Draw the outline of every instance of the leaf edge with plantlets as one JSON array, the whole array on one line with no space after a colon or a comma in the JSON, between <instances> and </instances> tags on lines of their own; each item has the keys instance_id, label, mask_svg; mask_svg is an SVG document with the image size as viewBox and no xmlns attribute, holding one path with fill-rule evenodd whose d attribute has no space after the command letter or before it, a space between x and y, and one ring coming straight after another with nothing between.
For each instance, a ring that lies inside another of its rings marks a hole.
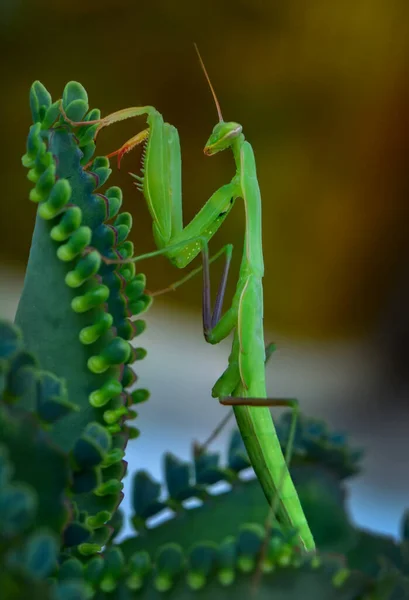
<instances>
[{"instance_id":1,"label":"leaf edge with plantlets","mask_svg":"<svg viewBox=\"0 0 409 600\"><path fill-rule=\"evenodd\" d=\"M42 371L33 356L25 351L21 331L15 326L0 319L0 578L0 588L5 598L21 598L22 592L34 600L52 600L47 584L48 577L52 575L58 562L61 540L70 535L70 528L79 526L75 523L73 508L69 501L70 471L68 456L50 439L49 430L57 420L63 418L73 407L64 395L56 395L56 389L63 389L62 383L49 373ZM38 408L37 416L20 407L21 399L28 396ZM49 477L49 470L54 476ZM48 385L51 379L53 386Z\"/></svg>"},{"instance_id":2,"label":"leaf edge with plantlets","mask_svg":"<svg viewBox=\"0 0 409 600\"><path fill-rule=\"evenodd\" d=\"M297 586L314 588L314 599L348 600L380 598L389 598L388 593L406 589L407 582L392 565L387 565L375 580L364 573L353 572L338 559L327 556L305 556L300 553L289 532L273 529L267 552L263 554L263 564L259 564L261 548L265 542L265 531L261 524L243 524L236 536L228 536L218 544L213 542L198 542L186 552L176 543L163 544L151 557L146 551L136 552L126 560L120 547L110 547L101 555L81 559L64 556L60 568L51 573L57 558L55 538L39 530L29 540L29 557L37 569L37 581L32 581L33 573L29 572L30 597L36 600L36 588L40 590L42 600L102 600L106 598L153 600L164 596L185 599L205 597L219 598L239 597L238 593L248 595L253 588L255 572L259 571L256 599L271 598L271 593L280 594L283 599L293 600ZM18 398L31 393L43 393L42 388L32 385L32 379L26 376L28 354L22 348L22 338L14 325L0 326L0 349L11 346L11 335L2 346L6 329L13 334L20 357L12 350L9 367L5 369L5 360L1 361L2 400L0 408L4 408L6 399L20 418L23 412L35 428L43 429L44 433L40 438L41 442L49 444L53 451L62 454L51 441L49 434L54 424L50 422L47 431L41 421L18 406ZM409 535L408 514L402 528L402 535L406 543ZM203 469L201 479L214 479L214 471ZM65 419L67 402L65 397L60 418ZM28 437L21 438L21 449L26 448ZM232 460L240 449L234 444ZM45 373L37 367L38 378ZM45 400L42 396L36 398L37 403ZM214 459L205 461L214 467ZM18 377L18 371L23 371L23 377ZM55 402L55 396L50 395L51 402ZM5 382L9 385L5 393ZM48 549L46 553L38 551Z\"/></svg>"},{"instance_id":3,"label":"leaf edge with plantlets","mask_svg":"<svg viewBox=\"0 0 409 600\"><path fill-rule=\"evenodd\" d=\"M85 555L99 551L111 536L111 529L106 526L122 499L122 479L126 471L126 463L123 458L127 440L139 432L123 424L125 420L137 417L131 406L148 398L147 390L137 390L131 394L128 389L137 379L130 365L145 356L145 350L131 347L130 341L145 329L144 321L131 322L130 317L143 312L149 306L150 298L144 293L145 277L135 274L134 265L106 265L100 256L123 258L132 257L133 245L127 239L132 223L129 213L118 214L122 203L122 193L119 187L111 187L103 193L95 193L107 180L110 174L109 161L101 156L94 159L89 170L83 168L95 152L95 128L91 125L75 133L60 117L60 103L70 115L90 119L100 115L98 109L89 111L86 90L76 82L67 83L62 100L53 103L47 89L38 81L31 87L30 102L34 124L30 128L23 165L30 169L27 177L35 184L29 198L38 205L36 222L24 286L16 316L16 323L22 328L27 347L35 352L44 368L56 373L63 381L79 409L60 426L55 427L52 434L60 446L70 454L74 474L72 488L79 519L92 535L89 540L78 545L77 551Z\"/></svg>"},{"instance_id":4,"label":"leaf edge with plantlets","mask_svg":"<svg viewBox=\"0 0 409 600\"><path fill-rule=\"evenodd\" d=\"M141 549L140 544L151 543L158 537L156 546L170 538L176 541L186 550L192 542L194 531L199 532L199 537L207 536L214 542L219 542L222 538L236 533L242 522L264 523L267 515L267 508L258 480L240 477L251 466L238 430L232 433L228 446L226 466L220 465L220 454L207 452L195 455L192 463L181 460L169 453L165 453L163 462L164 478L167 494L166 498L162 498L162 486L144 470L138 471L133 475L132 498L133 513L131 521L139 536L123 541L120 545L126 556L135 551ZM357 472L360 453L348 446L344 438L330 434L323 425L319 429L315 420L301 417L297 431L291 468L304 509L310 521L319 548L333 552L338 552L352 546L355 536L344 507L345 490L341 485L341 480ZM287 414L276 424L281 444L284 450L287 442ZM149 522L166 509L173 511L173 517L151 528ZM214 494L211 487L222 482L231 486L230 491ZM183 506L185 502L194 498L198 499L203 503L192 508ZM331 538L326 530L329 520L338 522ZM314 505L319 497L321 504L319 515L314 513ZM308 459L308 449L313 445L316 452ZM212 528L208 522L211 516L215 524ZM234 510L235 501L240 505ZM338 545L334 547L335 537ZM321 530L317 529L321 521Z\"/></svg>"}]
</instances>

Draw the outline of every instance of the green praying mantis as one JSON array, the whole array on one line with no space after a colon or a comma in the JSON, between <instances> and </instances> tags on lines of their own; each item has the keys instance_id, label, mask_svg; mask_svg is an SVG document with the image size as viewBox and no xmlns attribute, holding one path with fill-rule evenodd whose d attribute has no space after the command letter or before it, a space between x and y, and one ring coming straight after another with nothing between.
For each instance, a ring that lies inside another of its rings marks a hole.
<instances>
[{"instance_id":1,"label":"green praying mantis","mask_svg":"<svg viewBox=\"0 0 409 600\"><path fill-rule=\"evenodd\" d=\"M282 452L268 406L291 406L295 410L294 401L267 399L265 372L266 351L263 328L263 285L264 266L262 246L262 207L254 153L251 145L245 138L240 123L224 121L219 103L197 48L199 58L214 99L219 118L204 148L204 153L209 156L231 149L235 164L235 173L230 182L217 189L189 224L183 227L181 184L181 152L177 129L164 121L162 115L152 106L132 107L118 111L99 120L76 122L69 119L61 108L64 119L74 126L98 124L96 135L104 127L135 116L146 115L148 127L130 139L120 148L107 156L118 156L118 165L124 154L139 144L144 143L141 175L134 175L137 187L144 195L153 221L153 236L158 250L130 259L107 259L107 262L133 262L163 254L178 268L184 269L202 252L203 266L196 269L176 285L188 279L203 268L203 327L205 339L211 344L217 344L234 331L232 348L227 367L212 389L212 396L217 397L223 405L231 405L252 465L270 506L277 510L280 521L297 529L299 542L306 551L315 551L315 544L287 466L291 448L291 433L286 459ZM236 290L230 308L222 314L223 302L233 247L228 243L213 258L209 257L208 243L227 217L237 198L243 199L245 210L245 225L244 248ZM210 264L224 253L225 263L213 310L211 310L210 277Z\"/></svg>"}]
</instances>

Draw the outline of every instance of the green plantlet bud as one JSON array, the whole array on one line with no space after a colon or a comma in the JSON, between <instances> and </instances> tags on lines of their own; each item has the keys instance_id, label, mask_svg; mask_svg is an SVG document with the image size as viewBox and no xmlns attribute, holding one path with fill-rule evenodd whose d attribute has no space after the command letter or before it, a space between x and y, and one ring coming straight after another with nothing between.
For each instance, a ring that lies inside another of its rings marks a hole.
<instances>
[{"instance_id":1,"label":"green plantlet bud","mask_svg":"<svg viewBox=\"0 0 409 600\"><path fill-rule=\"evenodd\" d=\"M118 248L117 248L120 253L120 254L123 259L132 258L132 257L134 253L134 244L130 241L128 240L118 245Z\"/></svg>"},{"instance_id":2,"label":"green plantlet bud","mask_svg":"<svg viewBox=\"0 0 409 600\"><path fill-rule=\"evenodd\" d=\"M101 581L99 585L101 591L109 594L114 591L117 586L116 580L110 575L105 575Z\"/></svg>"},{"instance_id":3,"label":"green plantlet bud","mask_svg":"<svg viewBox=\"0 0 409 600\"><path fill-rule=\"evenodd\" d=\"M237 553L236 548L236 541L233 536L229 536L219 545L217 552L218 580L222 586L229 586L235 581L235 566Z\"/></svg>"},{"instance_id":4,"label":"green plantlet bud","mask_svg":"<svg viewBox=\"0 0 409 600\"><path fill-rule=\"evenodd\" d=\"M127 587L132 590L137 590L142 588L145 578L148 576L152 569L150 556L146 551L142 551L132 555L128 562L128 569L131 574L127 579L126 582Z\"/></svg>"},{"instance_id":5,"label":"green plantlet bud","mask_svg":"<svg viewBox=\"0 0 409 600\"><path fill-rule=\"evenodd\" d=\"M40 133L41 129L41 124L37 122L30 127L29 133L27 138L26 149L26 154L22 158L22 164L27 168L33 168L37 154L40 150L40 148L43 143Z\"/></svg>"},{"instance_id":6,"label":"green plantlet bud","mask_svg":"<svg viewBox=\"0 0 409 600\"><path fill-rule=\"evenodd\" d=\"M122 432L122 425L120 424L113 424L111 425L107 425L107 430L111 433L109 434L114 435Z\"/></svg>"},{"instance_id":7,"label":"green plantlet bud","mask_svg":"<svg viewBox=\"0 0 409 600\"><path fill-rule=\"evenodd\" d=\"M85 345L92 344L97 340L105 333L109 330L113 323L113 317L110 313L102 312L95 324L84 328L80 331L79 338L81 342Z\"/></svg>"},{"instance_id":8,"label":"green plantlet bud","mask_svg":"<svg viewBox=\"0 0 409 600\"><path fill-rule=\"evenodd\" d=\"M112 479L103 483L94 491L95 495L100 496L115 495L122 491L123 487L123 483L116 479Z\"/></svg>"},{"instance_id":9,"label":"green plantlet bud","mask_svg":"<svg viewBox=\"0 0 409 600\"><path fill-rule=\"evenodd\" d=\"M37 203L46 200L46 198L51 191L55 183L55 174L56 168L53 162L42 174L38 180L36 186L30 191L29 198L32 201Z\"/></svg>"},{"instance_id":10,"label":"green plantlet bud","mask_svg":"<svg viewBox=\"0 0 409 600\"><path fill-rule=\"evenodd\" d=\"M133 322L135 334L135 337L141 334L145 331L146 327L146 323L144 320L138 319L138 320Z\"/></svg>"},{"instance_id":11,"label":"green plantlet bud","mask_svg":"<svg viewBox=\"0 0 409 600\"><path fill-rule=\"evenodd\" d=\"M86 578L90 583L94 585L98 584L101 579L102 579L104 567L104 559L100 556L95 556L87 563L86 568Z\"/></svg>"},{"instance_id":12,"label":"green plantlet bud","mask_svg":"<svg viewBox=\"0 0 409 600\"><path fill-rule=\"evenodd\" d=\"M255 567L256 563L256 561L252 558L248 556L240 556L238 559L237 565L240 571L244 573L249 573L253 571Z\"/></svg>"},{"instance_id":13,"label":"green plantlet bud","mask_svg":"<svg viewBox=\"0 0 409 600\"><path fill-rule=\"evenodd\" d=\"M62 103L63 101L63 107L67 115L67 117L74 121L81 121L84 117L89 108L87 92L79 82L71 81L66 85L64 89Z\"/></svg>"},{"instance_id":14,"label":"green plantlet bud","mask_svg":"<svg viewBox=\"0 0 409 600\"><path fill-rule=\"evenodd\" d=\"M129 263L122 265L118 265L119 269L118 268L119 272L125 280L125 281L130 282L134 278L135 274L136 268L134 263Z\"/></svg>"},{"instance_id":15,"label":"green plantlet bud","mask_svg":"<svg viewBox=\"0 0 409 600\"><path fill-rule=\"evenodd\" d=\"M60 102L59 100L50 105L46 112L41 126L42 130L46 130L50 128L53 124L59 117L61 113L60 112Z\"/></svg>"},{"instance_id":16,"label":"green plantlet bud","mask_svg":"<svg viewBox=\"0 0 409 600\"><path fill-rule=\"evenodd\" d=\"M123 387L125 388L129 387L134 383L137 381L137 377L135 373L131 367L127 365L125 365L123 373L121 382Z\"/></svg>"},{"instance_id":17,"label":"green plantlet bud","mask_svg":"<svg viewBox=\"0 0 409 600\"><path fill-rule=\"evenodd\" d=\"M84 569L83 565L77 558L72 558L65 561L60 565L59 572L59 579L62 580L77 578L82 578Z\"/></svg>"},{"instance_id":18,"label":"green plantlet bud","mask_svg":"<svg viewBox=\"0 0 409 600\"><path fill-rule=\"evenodd\" d=\"M127 420L133 420L137 418L138 416L138 412L134 410L128 410L127 415Z\"/></svg>"},{"instance_id":19,"label":"green plantlet bud","mask_svg":"<svg viewBox=\"0 0 409 600\"><path fill-rule=\"evenodd\" d=\"M109 288L104 285L99 285L94 288L82 296L78 296L73 299L71 303L71 306L74 311L78 313L83 313L88 311L106 302L109 296Z\"/></svg>"},{"instance_id":20,"label":"green plantlet bud","mask_svg":"<svg viewBox=\"0 0 409 600\"><path fill-rule=\"evenodd\" d=\"M86 121L90 121L97 120L101 118L101 111L97 108L93 108L95 109L91 109L84 118L83 120ZM83 126L85 130L87 127L87 126ZM81 130L80 128L79 133Z\"/></svg>"},{"instance_id":21,"label":"green plantlet bud","mask_svg":"<svg viewBox=\"0 0 409 600\"><path fill-rule=\"evenodd\" d=\"M39 216L46 220L49 220L55 217L69 201L71 196L71 186L68 180L64 179L59 179L53 187L46 201L40 204L38 211Z\"/></svg>"},{"instance_id":22,"label":"green plantlet bud","mask_svg":"<svg viewBox=\"0 0 409 600\"><path fill-rule=\"evenodd\" d=\"M143 294L145 287L145 281L135 278L127 284L126 289L126 294L131 301L135 301Z\"/></svg>"},{"instance_id":23,"label":"green plantlet bud","mask_svg":"<svg viewBox=\"0 0 409 600\"><path fill-rule=\"evenodd\" d=\"M184 563L184 558L182 550L179 545L172 543L168 543L161 547L158 552L155 559L157 574L154 581L154 585L157 590L161 592L166 592L171 588L175 579L182 570Z\"/></svg>"},{"instance_id":24,"label":"green plantlet bud","mask_svg":"<svg viewBox=\"0 0 409 600\"><path fill-rule=\"evenodd\" d=\"M122 212L124 213L119 214L116 219L114 223L115 228L121 226L119 225L123 225L125 226L129 229L131 229L133 220L132 217L131 213L127 212Z\"/></svg>"},{"instance_id":25,"label":"green plantlet bud","mask_svg":"<svg viewBox=\"0 0 409 600\"><path fill-rule=\"evenodd\" d=\"M332 581L334 587L339 588L343 586L346 582L350 575L350 571L346 568L342 568L333 576Z\"/></svg>"},{"instance_id":26,"label":"green plantlet bud","mask_svg":"<svg viewBox=\"0 0 409 600\"><path fill-rule=\"evenodd\" d=\"M197 591L201 589L205 586L206 582L206 578L200 573L193 572L189 572L187 575L187 583L188 585L192 590Z\"/></svg>"},{"instance_id":27,"label":"green plantlet bud","mask_svg":"<svg viewBox=\"0 0 409 600\"><path fill-rule=\"evenodd\" d=\"M53 227L50 233L51 238L55 241L64 241L70 237L74 231L76 231L80 226L82 219L82 212L80 208L76 206L69 206L64 212L60 219L59 224Z\"/></svg>"},{"instance_id":28,"label":"green plantlet bud","mask_svg":"<svg viewBox=\"0 0 409 600\"><path fill-rule=\"evenodd\" d=\"M86 145L81 147L82 154L83 154L80 161L81 166L85 166L91 159L95 152L96 148L96 145L94 141L90 142Z\"/></svg>"},{"instance_id":29,"label":"green plantlet bud","mask_svg":"<svg viewBox=\"0 0 409 600\"><path fill-rule=\"evenodd\" d=\"M57 251L57 255L59 259L65 262L68 262L72 260L79 254L90 244L92 233L90 228L86 226L81 226L72 234L67 242L59 247Z\"/></svg>"},{"instance_id":30,"label":"green plantlet bud","mask_svg":"<svg viewBox=\"0 0 409 600\"><path fill-rule=\"evenodd\" d=\"M223 587L227 587L233 584L235 579L235 573L233 569L229 569L225 568L226 569L222 569L218 572L217 577L219 582Z\"/></svg>"},{"instance_id":31,"label":"green plantlet bud","mask_svg":"<svg viewBox=\"0 0 409 600\"><path fill-rule=\"evenodd\" d=\"M80 287L85 281L98 272L101 265L101 255L96 251L92 251L78 261L74 270L67 273L65 280L66 283L69 287L74 288Z\"/></svg>"},{"instance_id":32,"label":"green plantlet bud","mask_svg":"<svg viewBox=\"0 0 409 600\"><path fill-rule=\"evenodd\" d=\"M121 207L123 200L122 190L116 186L111 186L105 193L106 198L107 196L109 209L108 219L112 219L119 211Z\"/></svg>"},{"instance_id":33,"label":"green plantlet bud","mask_svg":"<svg viewBox=\"0 0 409 600\"><path fill-rule=\"evenodd\" d=\"M105 411L103 415L104 421L109 425L111 425L115 423L121 419L121 417L125 415L128 411L126 407L122 407L117 409Z\"/></svg>"},{"instance_id":34,"label":"green plantlet bud","mask_svg":"<svg viewBox=\"0 0 409 600\"><path fill-rule=\"evenodd\" d=\"M42 122L46 114L47 110L51 105L51 96L47 90L41 82L37 80L32 85L30 91L30 105L33 121L34 123L38 122Z\"/></svg>"},{"instance_id":35,"label":"green plantlet bud","mask_svg":"<svg viewBox=\"0 0 409 600\"><path fill-rule=\"evenodd\" d=\"M79 127L77 134L77 137L79 141L79 145L81 149L85 146L94 141L95 136L98 128L98 123L93 125ZM86 118L88 119L85 120L95 120ZM95 111L98 112L100 111Z\"/></svg>"},{"instance_id":36,"label":"green plantlet bud","mask_svg":"<svg viewBox=\"0 0 409 600\"><path fill-rule=\"evenodd\" d=\"M108 511L102 511L93 516L87 517L86 522L86 523L90 528L95 529L99 528L109 521L111 517L111 513Z\"/></svg>"},{"instance_id":37,"label":"green plantlet bud","mask_svg":"<svg viewBox=\"0 0 409 600\"><path fill-rule=\"evenodd\" d=\"M119 448L115 448L106 453L102 465L101 463L101 468L107 468L116 463L121 462L125 455L125 452Z\"/></svg>"},{"instance_id":38,"label":"green plantlet bud","mask_svg":"<svg viewBox=\"0 0 409 600\"><path fill-rule=\"evenodd\" d=\"M187 582L190 587L195 590L201 589L205 584L208 576L213 568L216 558L217 548L215 544L205 542L194 545L189 554L189 572L187 578Z\"/></svg>"},{"instance_id":39,"label":"green plantlet bud","mask_svg":"<svg viewBox=\"0 0 409 600\"><path fill-rule=\"evenodd\" d=\"M54 536L47 533L41 533L37 532L32 535L27 543L22 556L19 561L26 572L36 578L45 577L49 576L55 568L57 563L57 555L59 546Z\"/></svg>"},{"instance_id":40,"label":"green plantlet bud","mask_svg":"<svg viewBox=\"0 0 409 600\"><path fill-rule=\"evenodd\" d=\"M120 382L114 379L110 379L104 383L100 389L94 391L90 394L89 399L90 404L96 408L104 406L113 398L118 395L122 392L122 386Z\"/></svg>"},{"instance_id":41,"label":"green plantlet bud","mask_svg":"<svg viewBox=\"0 0 409 600\"><path fill-rule=\"evenodd\" d=\"M144 402L148 400L150 396L150 394L149 390L140 388L142 389L140 389L136 390L130 394L132 401L133 404L139 404Z\"/></svg>"},{"instance_id":42,"label":"green plantlet bud","mask_svg":"<svg viewBox=\"0 0 409 600\"><path fill-rule=\"evenodd\" d=\"M113 339L100 355L89 357L87 364L89 369L95 373L103 373L109 368L114 365L119 365L127 362L131 353L131 347L128 342L119 337Z\"/></svg>"},{"instance_id":43,"label":"green plantlet bud","mask_svg":"<svg viewBox=\"0 0 409 600\"><path fill-rule=\"evenodd\" d=\"M126 362L129 364L133 364L138 358L138 354L137 349L136 349L131 346L130 345L131 351ZM143 357L143 352L142 354L142 359Z\"/></svg>"},{"instance_id":44,"label":"green plantlet bud","mask_svg":"<svg viewBox=\"0 0 409 600\"><path fill-rule=\"evenodd\" d=\"M115 226L116 232L117 245L123 243L126 239L129 233L129 227L123 224L119 224L121 225Z\"/></svg>"},{"instance_id":45,"label":"green plantlet bud","mask_svg":"<svg viewBox=\"0 0 409 600\"><path fill-rule=\"evenodd\" d=\"M91 166L90 167L90 171L96 175L98 179L98 187L102 186L106 182L110 175L112 171L110 168L109 158L108 160L106 157L96 157Z\"/></svg>"},{"instance_id":46,"label":"green plantlet bud","mask_svg":"<svg viewBox=\"0 0 409 600\"><path fill-rule=\"evenodd\" d=\"M131 427L127 427L126 430L128 437L129 440L133 440L138 438L140 434L140 430L136 428Z\"/></svg>"},{"instance_id":47,"label":"green plantlet bud","mask_svg":"<svg viewBox=\"0 0 409 600\"><path fill-rule=\"evenodd\" d=\"M100 551L102 547L98 544L88 543L84 543L80 545L77 548L80 554L84 556L90 556L94 555Z\"/></svg>"}]
</instances>

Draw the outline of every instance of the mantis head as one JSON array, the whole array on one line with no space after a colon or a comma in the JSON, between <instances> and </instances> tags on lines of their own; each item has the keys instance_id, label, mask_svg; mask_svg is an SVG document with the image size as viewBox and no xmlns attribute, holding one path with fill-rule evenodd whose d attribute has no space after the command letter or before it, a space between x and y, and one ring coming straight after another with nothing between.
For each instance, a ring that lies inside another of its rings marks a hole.
<instances>
[{"instance_id":1,"label":"mantis head","mask_svg":"<svg viewBox=\"0 0 409 600\"><path fill-rule=\"evenodd\" d=\"M212 133L207 142L204 149L204 153L209 156L223 150L228 149L241 134L242 132L242 126L235 122L224 122L219 102L202 59L196 44L194 44L201 66L206 78L213 96L219 119L219 121L213 129Z\"/></svg>"},{"instance_id":2,"label":"mantis head","mask_svg":"<svg viewBox=\"0 0 409 600\"><path fill-rule=\"evenodd\" d=\"M233 143L242 133L242 126L235 122L229 122L220 121L214 128L205 146L204 151L206 155L210 156L218 152L229 148Z\"/></svg>"}]
</instances>

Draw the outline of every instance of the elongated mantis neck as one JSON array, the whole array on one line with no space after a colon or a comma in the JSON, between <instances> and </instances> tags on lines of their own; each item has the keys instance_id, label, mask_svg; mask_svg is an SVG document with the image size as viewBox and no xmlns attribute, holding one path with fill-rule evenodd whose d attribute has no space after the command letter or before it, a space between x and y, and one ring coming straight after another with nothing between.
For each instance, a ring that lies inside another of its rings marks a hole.
<instances>
[{"instance_id":1,"label":"elongated mantis neck","mask_svg":"<svg viewBox=\"0 0 409 600\"><path fill-rule=\"evenodd\" d=\"M240 154L241 148L245 140L245 138L244 134L240 134L232 143L231 148L233 154L236 167L236 171L238 175L240 175L241 169L241 161Z\"/></svg>"}]
</instances>

